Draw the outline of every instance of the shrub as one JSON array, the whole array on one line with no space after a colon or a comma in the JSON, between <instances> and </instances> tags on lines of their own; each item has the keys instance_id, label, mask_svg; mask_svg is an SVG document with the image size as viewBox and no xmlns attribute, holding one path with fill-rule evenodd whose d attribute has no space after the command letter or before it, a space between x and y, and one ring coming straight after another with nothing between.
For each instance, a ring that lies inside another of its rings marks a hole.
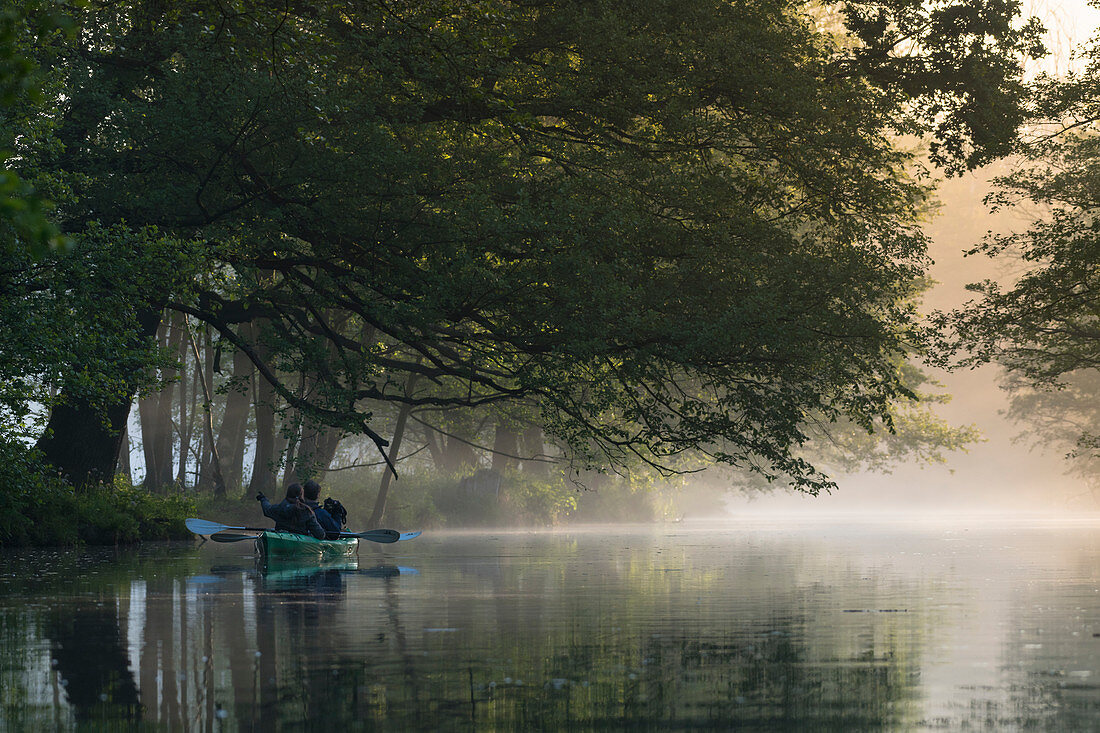
<instances>
[{"instance_id":1,"label":"shrub","mask_svg":"<svg viewBox=\"0 0 1100 733\"><path fill-rule=\"evenodd\" d=\"M16 442L0 441L0 485L7 488L0 493L0 546L95 544L117 544L149 540L184 539L192 536L184 525L184 519L194 513L194 502L181 495L157 496L134 487L120 476L112 486L101 486L78 494L64 481L52 475L43 467L34 451Z\"/></svg>"}]
</instances>

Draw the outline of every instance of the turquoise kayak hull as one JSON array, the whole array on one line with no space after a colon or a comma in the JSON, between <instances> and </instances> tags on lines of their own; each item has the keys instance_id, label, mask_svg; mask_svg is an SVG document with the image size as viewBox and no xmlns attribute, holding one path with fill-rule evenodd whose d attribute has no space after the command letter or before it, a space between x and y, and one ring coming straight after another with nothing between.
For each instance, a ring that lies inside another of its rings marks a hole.
<instances>
[{"instance_id":1,"label":"turquoise kayak hull","mask_svg":"<svg viewBox=\"0 0 1100 733\"><path fill-rule=\"evenodd\" d=\"M266 559L305 560L324 561L357 556L359 542L358 538L352 538L329 540L320 540L311 536L279 531L264 531L256 540L257 551Z\"/></svg>"}]
</instances>

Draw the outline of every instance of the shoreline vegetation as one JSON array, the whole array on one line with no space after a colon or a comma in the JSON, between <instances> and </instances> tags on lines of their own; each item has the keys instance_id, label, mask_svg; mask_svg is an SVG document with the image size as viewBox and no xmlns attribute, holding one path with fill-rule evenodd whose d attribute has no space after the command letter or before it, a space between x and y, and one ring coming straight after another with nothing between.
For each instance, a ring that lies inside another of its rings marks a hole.
<instances>
[{"instance_id":1,"label":"shoreline vegetation","mask_svg":"<svg viewBox=\"0 0 1100 733\"><path fill-rule=\"evenodd\" d=\"M208 516L224 522L248 524L263 520L252 494L217 497L189 487L168 486L160 493L151 492L120 474L112 482L76 490L37 461L33 451L14 445L0 446L0 481L12 488L0 495L0 548L132 544L149 541L186 540L195 537L183 524L188 516ZM683 515L682 482L640 483L598 475L585 484L572 482L563 474L535 480L518 473L480 470L468 475L442 476L428 472L406 474L401 499L388 509L386 523L404 528L542 526L566 525L578 521L660 521ZM367 514L377 491L376 483L352 479L323 483L323 496L333 495L350 509L348 527L358 530L366 529ZM714 501L719 493L709 492Z\"/></svg>"}]
</instances>

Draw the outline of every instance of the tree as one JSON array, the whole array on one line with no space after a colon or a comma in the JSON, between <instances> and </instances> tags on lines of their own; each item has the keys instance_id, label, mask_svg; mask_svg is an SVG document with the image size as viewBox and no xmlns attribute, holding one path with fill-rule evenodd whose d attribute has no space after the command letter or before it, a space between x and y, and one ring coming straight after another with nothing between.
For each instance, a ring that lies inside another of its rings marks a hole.
<instances>
[{"instance_id":1,"label":"tree","mask_svg":"<svg viewBox=\"0 0 1100 733\"><path fill-rule=\"evenodd\" d=\"M1061 79L1046 77L1039 79L1032 115L1033 134L1018 149L1023 162L1015 172L997 179L997 190L988 198L994 209L1026 204L1035 215L1032 225L1022 231L987 238L970 253L1009 258L1019 266L1010 283L989 280L969 286L979 297L953 313L939 315L938 325L951 329L944 338L962 366L995 361L1009 371L1009 385L1019 399L1013 412L1028 404L1039 411L1035 418L1043 422L1044 407L1065 399L1095 381L1095 371L1100 365L1100 230L1096 224L1100 201L1095 182L1100 150L1100 96L1095 83L1100 76L1100 49L1095 40L1087 47L1087 68ZM1078 459L1098 455L1088 419L1078 427ZM1066 439L1064 421L1057 430L1059 443ZM1084 406L1078 409L1086 416L1092 410ZM1069 392L1057 396L1051 393L1068 388Z\"/></svg>"},{"instance_id":2,"label":"tree","mask_svg":"<svg viewBox=\"0 0 1100 733\"><path fill-rule=\"evenodd\" d=\"M928 98L956 111L991 90L1010 89L1034 31L1011 29L1015 5L987 3L990 15L968 13L969 3L942 3L927 17L906 2L883 3L885 26L871 24L864 5L848 5L853 43L839 44L791 3L652 2L642 9L564 0L529 5L498 0L455 7L425 0L393 6L378 2L309 5L131 2L89 7L80 14L81 35L60 49L66 73L53 164L78 184L60 214L65 227L77 233L92 223L154 227L201 246L204 269L187 288L150 285L133 302L167 307L205 322L252 360L260 378L307 421L370 436L381 450L388 442L371 421L377 402L469 408L518 400L536 400L545 430L564 442L585 466L641 462L659 470L682 470L681 456L698 453L815 491L831 483L797 454L809 415L890 429L893 404L916 397L904 384L897 357L913 346L915 316L906 294L927 263L918 222L928 190L906 172L913 159L893 146L891 132L935 131L942 160L973 165L1015 131L1011 121L985 129L974 116L947 114L949 127L914 112ZM974 84L944 71L975 50L1001 74ZM882 41L890 27L917 28L928 22L912 55ZM403 387L414 374L436 387L430 394L407 394ZM959 44L960 54L925 53L934 43ZM249 334L259 320L267 324L265 341ZM986 96L1007 110L1008 96Z\"/></svg>"},{"instance_id":3,"label":"tree","mask_svg":"<svg viewBox=\"0 0 1100 733\"><path fill-rule=\"evenodd\" d=\"M29 46L37 39L72 30L72 19L58 13L48 3L32 2L0 10L0 251L9 256L17 249L37 258L52 250L63 248L67 243L49 216L51 202L30 180L16 172L13 164L19 153L21 135L31 123L32 110L42 95L40 74L31 58Z\"/></svg>"},{"instance_id":4,"label":"tree","mask_svg":"<svg viewBox=\"0 0 1100 733\"><path fill-rule=\"evenodd\" d=\"M1006 413L1010 419L1027 429L1017 437L1017 441L1060 450L1067 460L1067 473L1083 479L1094 499L1100 498L1100 406L1097 399L1100 389L1100 373L1095 370L1079 370L1065 377L1057 388L1037 388L1014 372L1001 384L1010 396L1010 406Z\"/></svg>"}]
</instances>

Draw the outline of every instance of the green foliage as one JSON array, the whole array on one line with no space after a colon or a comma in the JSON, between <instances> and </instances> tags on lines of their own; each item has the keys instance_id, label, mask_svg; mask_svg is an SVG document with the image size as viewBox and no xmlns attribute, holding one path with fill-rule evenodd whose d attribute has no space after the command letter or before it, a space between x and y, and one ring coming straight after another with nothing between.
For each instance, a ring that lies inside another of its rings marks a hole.
<instances>
[{"instance_id":1,"label":"green foliage","mask_svg":"<svg viewBox=\"0 0 1100 733\"><path fill-rule=\"evenodd\" d=\"M433 482L434 503L449 526L544 526L560 524L573 516L577 506L577 488L560 473L556 472L545 478L528 476L516 471L496 472L482 470L470 475L453 475Z\"/></svg>"},{"instance_id":2,"label":"green foliage","mask_svg":"<svg viewBox=\"0 0 1100 733\"><path fill-rule=\"evenodd\" d=\"M8 256L16 252L38 258L50 251L64 248L68 243L50 217L52 204L32 183L11 168L13 159L21 152L14 149L31 121L35 105L41 100L41 76L31 58L30 47L37 41L75 29L71 18L57 13L53 3L31 1L0 9L0 252Z\"/></svg>"},{"instance_id":3,"label":"green foliage","mask_svg":"<svg viewBox=\"0 0 1100 733\"><path fill-rule=\"evenodd\" d=\"M1085 48L1086 68L1060 79L1043 77L1038 81L1032 121L1038 134L1020 148L1024 163L996 180L997 189L987 200L996 209L1019 207L1031 224L1018 231L986 238L970 252L1013 263L1013 277L1005 283L988 280L968 286L977 298L951 314L938 314L937 323L944 330L945 352L956 355L962 367L994 362L1009 370L1007 385L1014 396L1013 416L1040 425L1039 439L1070 448L1077 469L1096 461L1097 454L1091 404L1096 400L1095 379L1100 363L1100 191L1096 185L1100 148L1100 90L1100 46L1095 40ZM1026 417L1026 410L1035 410L1033 418Z\"/></svg>"},{"instance_id":4,"label":"green foliage","mask_svg":"<svg viewBox=\"0 0 1100 733\"><path fill-rule=\"evenodd\" d=\"M851 49L851 57L844 62L861 70L870 82L905 110L897 117L896 130L910 134L930 134L930 160L955 174L978 167L1012 152L1019 128L1025 121L1030 94L1023 80L1023 59L1038 59L1047 53L1041 42L1044 30L1036 17L1020 23L1020 0L878 0L874 2L848 1L840 6L847 27L860 42Z\"/></svg>"},{"instance_id":5,"label":"green foliage","mask_svg":"<svg viewBox=\"0 0 1100 733\"><path fill-rule=\"evenodd\" d=\"M506 523L527 526L538 526L557 525L574 517L577 509L578 492L576 487L571 485L560 475L549 478L537 478L510 471L502 476L502 496L500 502L503 515Z\"/></svg>"},{"instance_id":6,"label":"green foliage","mask_svg":"<svg viewBox=\"0 0 1100 733\"><path fill-rule=\"evenodd\" d=\"M189 495L194 503L194 516L213 519L222 523L240 526L271 526L270 522L262 514L259 503L252 495L236 498L217 497L210 494L197 492ZM280 497L271 496L272 501L277 501Z\"/></svg>"},{"instance_id":7,"label":"green foliage","mask_svg":"<svg viewBox=\"0 0 1100 733\"><path fill-rule=\"evenodd\" d=\"M66 251L48 253L36 258L24 252L9 257L0 275L0 434L26 439L40 434L45 416L41 407L52 405L60 389L68 399L80 399L101 410L120 400L128 401L138 389L156 385L153 368L170 363L170 356L160 353L151 341L140 336L142 307L151 308L148 296L163 298L173 289L182 291L201 260L189 244L165 237L152 228L134 230L122 225L103 227L91 222Z\"/></svg>"},{"instance_id":8,"label":"green foliage","mask_svg":"<svg viewBox=\"0 0 1100 733\"><path fill-rule=\"evenodd\" d=\"M209 323L227 343L248 353L285 403L310 420L385 441L375 414L381 402L468 409L508 402L537 406L542 424L583 468L648 467L667 474L715 460L814 492L833 485L800 451L811 436L808 419L890 429L895 404L915 397L897 363L918 335L910 287L928 265L920 220L929 189L911 175L913 157L895 147L894 132L932 129L944 165L970 165L998 152L1015 119L1005 111L1035 28L1015 29L1013 3L949 4L882 3L882 24L863 4L850 4L847 44L818 28L798 4L652 0L643 6L581 1L371 4L254 2L238 8L201 0L187 4L130 2L89 5L74 11L81 33L35 47L58 73L35 118L56 120L26 157L29 173L49 173L66 192L58 219L79 241L145 243L135 253L93 261L111 277L90 278L109 305L115 292L136 311L169 307ZM92 402L122 401L146 384L150 357L122 319L78 331L95 345L86 364L46 350L40 372L54 359L67 389ZM895 64L854 48L894 51L893 29L921 31L915 47L951 49ZM557 516L568 508L554 494L531 487L514 511ZM12 308L25 308L36 290L23 286ZM1009 120L992 130L985 108ZM923 116L915 112L928 99L940 105Z\"/></svg>"},{"instance_id":9,"label":"green foliage","mask_svg":"<svg viewBox=\"0 0 1100 733\"><path fill-rule=\"evenodd\" d=\"M69 485L45 472L33 453L20 444L4 441L0 445L0 481L7 489L0 494L0 546L92 544L120 544L141 541L191 538L183 523L186 517L195 515L193 502L180 495L156 496L135 488L119 477L114 486L103 486L77 495Z\"/></svg>"}]
</instances>

